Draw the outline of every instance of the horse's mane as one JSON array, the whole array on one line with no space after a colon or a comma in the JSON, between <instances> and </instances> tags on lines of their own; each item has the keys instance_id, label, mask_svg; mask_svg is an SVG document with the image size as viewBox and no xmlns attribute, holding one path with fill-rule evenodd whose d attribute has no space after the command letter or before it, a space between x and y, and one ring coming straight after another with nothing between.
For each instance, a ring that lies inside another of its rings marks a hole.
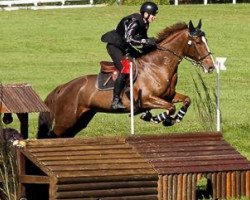
<instances>
[{"instance_id":1,"label":"horse's mane","mask_svg":"<svg viewBox=\"0 0 250 200\"><path fill-rule=\"evenodd\" d=\"M167 27L157 34L156 39L156 43L158 44L171 35L177 32L188 28L188 25L187 24L183 22L178 22L180 23L177 23L169 27ZM143 53L138 56L139 57L143 56L155 50L157 48L155 47L150 47L152 48L148 47L150 48L145 49Z\"/></svg>"},{"instance_id":2,"label":"horse's mane","mask_svg":"<svg viewBox=\"0 0 250 200\"><path fill-rule=\"evenodd\" d=\"M156 42L159 43L174 33L178 31L183 30L188 28L188 25L187 24L183 22L178 22L180 23L177 23L169 27L167 27L161 31L161 32L157 34Z\"/></svg>"}]
</instances>

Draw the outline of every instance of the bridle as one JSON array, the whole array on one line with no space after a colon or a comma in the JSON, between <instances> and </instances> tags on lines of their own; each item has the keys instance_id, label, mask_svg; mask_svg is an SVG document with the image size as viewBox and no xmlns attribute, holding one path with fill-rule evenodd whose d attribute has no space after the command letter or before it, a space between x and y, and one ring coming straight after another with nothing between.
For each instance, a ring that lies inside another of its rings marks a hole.
<instances>
[{"instance_id":1,"label":"bridle","mask_svg":"<svg viewBox=\"0 0 250 200\"><path fill-rule=\"evenodd\" d=\"M192 65L198 66L202 66L202 64L203 60L212 54L210 51L207 53L209 54L207 54L202 57L197 61L193 59L186 56L183 56L183 57L178 54L172 50L161 46L158 44L156 45L157 49L164 51L167 51L171 53L177 57L179 58L179 62L181 62L183 58L191 63L192 63ZM190 47L193 43L193 42L190 38L188 42L189 47L190 49ZM199 52L196 46L194 46L197 53Z\"/></svg>"}]
</instances>

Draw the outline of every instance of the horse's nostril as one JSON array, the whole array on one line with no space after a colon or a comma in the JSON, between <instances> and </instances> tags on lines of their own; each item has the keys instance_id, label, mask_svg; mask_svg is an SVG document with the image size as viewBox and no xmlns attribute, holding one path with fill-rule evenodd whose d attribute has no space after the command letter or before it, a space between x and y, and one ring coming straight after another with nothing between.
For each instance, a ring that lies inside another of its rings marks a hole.
<instances>
[{"instance_id":1,"label":"horse's nostril","mask_svg":"<svg viewBox=\"0 0 250 200\"><path fill-rule=\"evenodd\" d=\"M214 66L209 66L208 71L208 72L212 72L214 70Z\"/></svg>"}]
</instances>

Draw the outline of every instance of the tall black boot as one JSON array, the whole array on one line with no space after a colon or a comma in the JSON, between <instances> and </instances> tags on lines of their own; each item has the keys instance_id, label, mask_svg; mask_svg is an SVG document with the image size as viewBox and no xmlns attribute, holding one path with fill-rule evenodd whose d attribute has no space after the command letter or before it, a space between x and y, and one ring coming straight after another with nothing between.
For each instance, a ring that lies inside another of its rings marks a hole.
<instances>
[{"instance_id":1,"label":"tall black boot","mask_svg":"<svg viewBox=\"0 0 250 200\"><path fill-rule=\"evenodd\" d=\"M126 107L122 104L121 100L120 95L125 85L126 77L126 75L120 73L116 81L115 82L114 88L113 99L111 106L112 109L115 110L124 110Z\"/></svg>"}]
</instances>

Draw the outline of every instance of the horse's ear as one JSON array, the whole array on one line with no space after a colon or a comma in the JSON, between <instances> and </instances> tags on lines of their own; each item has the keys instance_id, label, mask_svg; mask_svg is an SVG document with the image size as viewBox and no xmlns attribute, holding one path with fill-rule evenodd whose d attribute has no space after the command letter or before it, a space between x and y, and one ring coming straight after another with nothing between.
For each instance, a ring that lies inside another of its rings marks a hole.
<instances>
[{"instance_id":1,"label":"horse's ear","mask_svg":"<svg viewBox=\"0 0 250 200\"><path fill-rule=\"evenodd\" d=\"M200 18L197 28L200 29L201 29L202 24L202 20Z\"/></svg>"},{"instance_id":2,"label":"horse's ear","mask_svg":"<svg viewBox=\"0 0 250 200\"><path fill-rule=\"evenodd\" d=\"M191 20L189 22L189 32L192 33L195 31L194 25L193 24Z\"/></svg>"}]
</instances>

